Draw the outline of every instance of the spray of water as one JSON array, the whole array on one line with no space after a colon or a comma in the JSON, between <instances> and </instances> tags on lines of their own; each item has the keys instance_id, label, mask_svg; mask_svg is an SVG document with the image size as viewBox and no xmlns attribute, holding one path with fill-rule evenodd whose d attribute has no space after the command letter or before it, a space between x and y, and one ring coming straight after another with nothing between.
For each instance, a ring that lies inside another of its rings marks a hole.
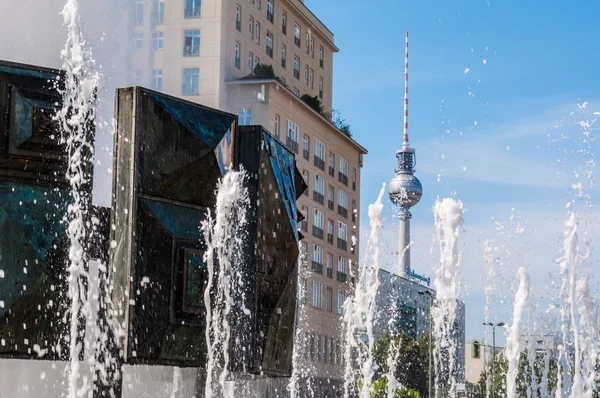
<instances>
[{"instance_id":1,"label":"spray of water","mask_svg":"<svg viewBox=\"0 0 600 398\"><path fill-rule=\"evenodd\" d=\"M366 261L365 266L361 267L358 281L355 288L354 297L348 297L344 304L344 319L346 335L345 355L346 360L344 394L346 398L351 395L354 381L354 373L352 369L351 348L357 349L360 381L359 398L370 398L372 391L372 380L374 375L373 358L374 337L373 329L376 313L375 301L379 285L379 237L383 222L383 196L387 185L383 184L376 202L370 205L368 211L371 227L365 257Z\"/></svg>"},{"instance_id":2,"label":"spray of water","mask_svg":"<svg viewBox=\"0 0 600 398\"><path fill-rule=\"evenodd\" d=\"M456 343L454 337L454 325L456 317L458 292L459 291L458 278L459 263L458 240L460 233L460 228L463 222L463 202L448 198L436 201L433 210L435 216L436 238L439 244L440 252L440 262L435 274L436 301L432 311L433 325L435 340L434 361L436 372L436 383L435 390L438 397L441 385L449 382L449 395L454 397L456 389L456 378L454 374L454 366L456 358Z\"/></svg>"},{"instance_id":3,"label":"spray of water","mask_svg":"<svg viewBox=\"0 0 600 398\"><path fill-rule=\"evenodd\" d=\"M247 220L246 214L249 203L248 191L245 185L246 175L245 171L229 171L219 182L217 189L215 215L209 214L201 226L206 246L204 259L208 269L208 281L204 294L206 313L206 333L207 354L205 397L210 398L217 396L232 396L233 389L225 389L225 383L228 376L231 330L229 317L234 305L240 305L243 314L248 317L249 313L244 302L236 303L233 297L240 287L236 284L240 279L242 256L244 246Z\"/></svg>"},{"instance_id":4,"label":"spray of water","mask_svg":"<svg viewBox=\"0 0 600 398\"><path fill-rule=\"evenodd\" d=\"M61 126L68 156L68 167L66 175L71 187L72 203L68 206L67 217L68 224L67 233L70 242L68 272L70 307L70 352L69 397L84 396L90 388L91 381L84 377L80 384L79 360L83 349L82 330L85 320L90 318L90 308L88 300L88 281L86 247L87 234L86 227L86 220L91 199L89 195L91 176L89 172L92 162L93 150L92 146L96 93L101 77L95 70L95 62L80 29L78 0L68 0L62 11L64 22L68 29L67 41L61 54L65 73L65 87L61 91L63 98L63 107L58 112L56 116Z\"/></svg>"},{"instance_id":5,"label":"spray of water","mask_svg":"<svg viewBox=\"0 0 600 398\"><path fill-rule=\"evenodd\" d=\"M529 301L530 279L529 275L524 267L520 267L517 273L517 278L519 281L519 286L515 296L513 314L513 322L510 328L505 349L505 355L508 362L508 371L506 376L507 394L507 398L513 398L517 397L517 387L516 382L519 369L519 361L523 348L521 338L521 321Z\"/></svg>"}]
</instances>

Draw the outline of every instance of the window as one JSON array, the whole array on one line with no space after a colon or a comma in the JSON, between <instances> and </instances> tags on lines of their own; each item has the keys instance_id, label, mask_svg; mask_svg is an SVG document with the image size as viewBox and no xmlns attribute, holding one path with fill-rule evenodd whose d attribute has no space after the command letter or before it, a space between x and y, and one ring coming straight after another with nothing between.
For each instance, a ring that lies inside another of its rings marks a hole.
<instances>
[{"instance_id":1,"label":"window","mask_svg":"<svg viewBox=\"0 0 600 398\"><path fill-rule=\"evenodd\" d=\"M353 168L352 171L352 188L355 192L356 191L357 173L355 168Z\"/></svg>"},{"instance_id":2,"label":"window","mask_svg":"<svg viewBox=\"0 0 600 398\"><path fill-rule=\"evenodd\" d=\"M313 245L312 266L312 270L318 273L322 274L323 268L323 248L317 245Z\"/></svg>"},{"instance_id":3,"label":"window","mask_svg":"<svg viewBox=\"0 0 600 398\"><path fill-rule=\"evenodd\" d=\"M241 31L241 16L242 12L241 10L241 6L237 5L236 12L236 29L239 31Z\"/></svg>"},{"instance_id":4,"label":"window","mask_svg":"<svg viewBox=\"0 0 600 398\"><path fill-rule=\"evenodd\" d=\"M158 31L152 33L152 49L155 50L159 50L164 48L164 32L158 32Z\"/></svg>"},{"instance_id":5,"label":"window","mask_svg":"<svg viewBox=\"0 0 600 398\"><path fill-rule=\"evenodd\" d=\"M285 70L286 66L286 46L284 45L282 45L281 56L281 65Z\"/></svg>"},{"instance_id":6,"label":"window","mask_svg":"<svg viewBox=\"0 0 600 398\"><path fill-rule=\"evenodd\" d=\"M330 364L334 364L334 359L335 345L334 340L332 337L330 341L330 345L329 360Z\"/></svg>"},{"instance_id":7,"label":"window","mask_svg":"<svg viewBox=\"0 0 600 398\"><path fill-rule=\"evenodd\" d=\"M322 230L323 230L324 224L324 213L316 209L314 209L313 216L313 226ZM320 263L322 263L322 252L321 255L321 259Z\"/></svg>"},{"instance_id":8,"label":"window","mask_svg":"<svg viewBox=\"0 0 600 398\"><path fill-rule=\"evenodd\" d=\"M335 172L335 155L330 152L329 155L328 160L329 174L332 176L334 176Z\"/></svg>"},{"instance_id":9,"label":"window","mask_svg":"<svg viewBox=\"0 0 600 398\"><path fill-rule=\"evenodd\" d=\"M303 261L306 261L307 250L307 246L306 242L301 242L300 251L301 259L299 260Z\"/></svg>"},{"instance_id":10,"label":"window","mask_svg":"<svg viewBox=\"0 0 600 398\"><path fill-rule=\"evenodd\" d=\"M259 57L255 57L254 63L254 67L258 66L260 63L260 59Z\"/></svg>"},{"instance_id":11,"label":"window","mask_svg":"<svg viewBox=\"0 0 600 398\"><path fill-rule=\"evenodd\" d=\"M286 138L286 145L295 152L298 153L299 128L299 126L287 119ZM308 179L306 182L308 183Z\"/></svg>"},{"instance_id":12,"label":"window","mask_svg":"<svg viewBox=\"0 0 600 398\"><path fill-rule=\"evenodd\" d=\"M298 79L299 79L300 72L299 68L300 62L299 58L296 56L294 56L294 63L293 68L294 66L293 73L295 78Z\"/></svg>"},{"instance_id":13,"label":"window","mask_svg":"<svg viewBox=\"0 0 600 398\"><path fill-rule=\"evenodd\" d=\"M151 83L151 87L153 90L160 91L162 90L162 83L163 73L162 69L153 69L152 72Z\"/></svg>"},{"instance_id":14,"label":"window","mask_svg":"<svg viewBox=\"0 0 600 398\"><path fill-rule=\"evenodd\" d=\"M310 39L310 52L312 57L314 58L314 39L312 36Z\"/></svg>"},{"instance_id":15,"label":"window","mask_svg":"<svg viewBox=\"0 0 600 398\"><path fill-rule=\"evenodd\" d=\"M261 28L260 22L257 21L255 25L255 31L257 43L260 44Z\"/></svg>"},{"instance_id":16,"label":"window","mask_svg":"<svg viewBox=\"0 0 600 398\"><path fill-rule=\"evenodd\" d=\"M305 82L307 86L309 83L309 68L308 64L305 64L305 72L304 74L305 78Z\"/></svg>"},{"instance_id":17,"label":"window","mask_svg":"<svg viewBox=\"0 0 600 398\"><path fill-rule=\"evenodd\" d=\"M348 185L348 162L344 158L340 156L339 161L338 180L341 182L346 185Z\"/></svg>"},{"instance_id":18,"label":"window","mask_svg":"<svg viewBox=\"0 0 600 398\"><path fill-rule=\"evenodd\" d=\"M248 67L251 73L252 73L253 69L253 64L254 56L252 52L249 52L248 57Z\"/></svg>"},{"instance_id":19,"label":"window","mask_svg":"<svg viewBox=\"0 0 600 398\"><path fill-rule=\"evenodd\" d=\"M184 33L184 56L200 56L200 30L185 30Z\"/></svg>"},{"instance_id":20,"label":"window","mask_svg":"<svg viewBox=\"0 0 600 398\"><path fill-rule=\"evenodd\" d=\"M301 30L300 26L296 23L294 25L294 42L298 48L299 46L300 48L300 40Z\"/></svg>"},{"instance_id":21,"label":"window","mask_svg":"<svg viewBox=\"0 0 600 398\"><path fill-rule=\"evenodd\" d=\"M199 68L183 68L182 89L182 95L199 95Z\"/></svg>"},{"instance_id":22,"label":"window","mask_svg":"<svg viewBox=\"0 0 600 398\"><path fill-rule=\"evenodd\" d=\"M258 0L256 1L257 7L260 11L261 10L262 2L261 0Z\"/></svg>"},{"instance_id":23,"label":"window","mask_svg":"<svg viewBox=\"0 0 600 398\"><path fill-rule=\"evenodd\" d=\"M304 219L303 218L302 224L301 226L302 230L307 231L308 229L308 207L304 206L302 206L301 212ZM303 176L304 178L304 173L306 172L306 176L308 179L308 172L305 171L303 172Z\"/></svg>"},{"instance_id":24,"label":"window","mask_svg":"<svg viewBox=\"0 0 600 398\"><path fill-rule=\"evenodd\" d=\"M321 77L319 77L319 96L322 100L323 98L323 78Z\"/></svg>"},{"instance_id":25,"label":"window","mask_svg":"<svg viewBox=\"0 0 600 398\"><path fill-rule=\"evenodd\" d=\"M324 179L317 174L315 174L315 182L314 191L320 194L320 195L324 195Z\"/></svg>"},{"instance_id":26,"label":"window","mask_svg":"<svg viewBox=\"0 0 600 398\"><path fill-rule=\"evenodd\" d=\"M238 112L238 117L239 125L243 126L246 125L251 125L252 112L251 109L248 109L244 108Z\"/></svg>"},{"instance_id":27,"label":"window","mask_svg":"<svg viewBox=\"0 0 600 398\"><path fill-rule=\"evenodd\" d=\"M311 334L310 337L310 357L311 361L314 361L315 359L315 338L314 334Z\"/></svg>"},{"instance_id":28,"label":"window","mask_svg":"<svg viewBox=\"0 0 600 398\"><path fill-rule=\"evenodd\" d=\"M308 171L304 170L303 170L302 174L304 181L307 186L307 188L304 192L304 195L307 196L308 196L309 182L309 175Z\"/></svg>"},{"instance_id":29,"label":"window","mask_svg":"<svg viewBox=\"0 0 600 398\"><path fill-rule=\"evenodd\" d=\"M312 298L312 306L316 308L322 308L322 282L318 281L313 281L312 292L313 293ZM312 354L311 352L311 356L312 358Z\"/></svg>"},{"instance_id":30,"label":"window","mask_svg":"<svg viewBox=\"0 0 600 398\"><path fill-rule=\"evenodd\" d=\"M346 274L346 264L347 260L346 258L342 256L338 256L338 272L345 274Z\"/></svg>"},{"instance_id":31,"label":"window","mask_svg":"<svg viewBox=\"0 0 600 398\"><path fill-rule=\"evenodd\" d=\"M297 293L299 302L302 304L304 304L306 300L307 289L306 288L307 283L306 279L300 277L300 281L298 287Z\"/></svg>"},{"instance_id":32,"label":"window","mask_svg":"<svg viewBox=\"0 0 600 398\"><path fill-rule=\"evenodd\" d=\"M331 210L333 210L334 206L334 187L330 185L328 187L328 208Z\"/></svg>"},{"instance_id":33,"label":"window","mask_svg":"<svg viewBox=\"0 0 600 398\"><path fill-rule=\"evenodd\" d=\"M323 352L322 353L323 362L327 363L328 359L328 337L326 336L324 336Z\"/></svg>"},{"instance_id":34,"label":"window","mask_svg":"<svg viewBox=\"0 0 600 398\"><path fill-rule=\"evenodd\" d=\"M343 314L344 300L345 302L346 296L346 292L347 291L339 289L341 290L338 290L337 299L337 314ZM339 355L339 345L338 343L337 349L338 357Z\"/></svg>"},{"instance_id":35,"label":"window","mask_svg":"<svg viewBox=\"0 0 600 398\"><path fill-rule=\"evenodd\" d=\"M316 354L317 356L317 361L320 361L321 359L321 348L322 348L321 344L322 342L321 335L318 335L317 344L317 350Z\"/></svg>"},{"instance_id":36,"label":"window","mask_svg":"<svg viewBox=\"0 0 600 398\"><path fill-rule=\"evenodd\" d=\"M135 20L135 24L139 26L139 25L143 25L144 11L144 4L143 0L137 0L135 4L135 15L134 13Z\"/></svg>"},{"instance_id":37,"label":"window","mask_svg":"<svg viewBox=\"0 0 600 398\"><path fill-rule=\"evenodd\" d=\"M311 89L314 89L314 71L311 67L309 74L309 81Z\"/></svg>"},{"instance_id":38,"label":"window","mask_svg":"<svg viewBox=\"0 0 600 398\"><path fill-rule=\"evenodd\" d=\"M273 0L267 0L267 19L272 23L273 23L274 17L274 7Z\"/></svg>"},{"instance_id":39,"label":"window","mask_svg":"<svg viewBox=\"0 0 600 398\"><path fill-rule=\"evenodd\" d=\"M300 97L300 91L296 88L294 88L293 91L294 95L297 95L295 96Z\"/></svg>"},{"instance_id":40,"label":"window","mask_svg":"<svg viewBox=\"0 0 600 398\"><path fill-rule=\"evenodd\" d=\"M201 16L201 0L186 0L185 7L185 13L184 14L185 18L197 18Z\"/></svg>"},{"instance_id":41,"label":"window","mask_svg":"<svg viewBox=\"0 0 600 398\"><path fill-rule=\"evenodd\" d=\"M304 135L303 138L303 154L304 158L308 160L309 159L310 151L310 140L308 136Z\"/></svg>"},{"instance_id":42,"label":"window","mask_svg":"<svg viewBox=\"0 0 600 398\"><path fill-rule=\"evenodd\" d=\"M348 196L344 190L340 189L338 191L338 206L347 209L347 202Z\"/></svg>"},{"instance_id":43,"label":"window","mask_svg":"<svg viewBox=\"0 0 600 398\"><path fill-rule=\"evenodd\" d=\"M164 16L165 4L164 0L153 0L152 16L152 20L155 25L164 23Z\"/></svg>"},{"instance_id":44,"label":"window","mask_svg":"<svg viewBox=\"0 0 600 398\"><path fill-rule=\"evenodd\" d=\"M324 62L324 51L322 46L320 46L319 51L319 53L320 67L323 68Z\"/></svg>"},{"instance_id":45,"label":"window","mask_svg":"<svg viewBox=\"0 0 600 398\"><path fill-rule=\"evenodd\" d=\"M305 42L306 52L309 53L309 35L308 30L305 34Z\"/></svg>"},{"instance_id":46,"label":"window","mask_svg":"<svg viewBox=\"0 0 600 398\"><path fill-rule=\"evenodd\" d=\"M142 50L143 46L143 33L141 32L135 32L133 33L132 44L132 51L138 51Z\"/></svg>"},{"instance_id":47,"label":"window","mask_svg":"<svg viewBox=\"0 0 600 398\"><path fill-rule=\"evenodd\" d=\"M315 145L314 162L315 166L316 166L322 170L324 170L324 164L325 166L324 157L325 148L323 143L316 139L315 140Z\"/></svg>"},{"instance_id":48,"label":"window","mask_svg":"<svg viewBox=\"0 0 600 398\"><path fill-rule=\"evenodd\" d=\"M327 257L327 277L332 278L333 276L333 256L332 254L328 254ZM329 219L328 222L331 222Z\"/></svg>"},{"instance_id":49,"label":"window","mask_svg":"<svg viewBox=\"0 0 600 398\"><path fill-rule=\"evenodd\" d=\"M249 30L250 36L253 40L254 36L254 18L255 17L251 16L249 18Z\"/></svg>"},{"instance_id":50,"label":"window","mask_svg":"<svg viewBox=\"0 0 600 398\"><path fill-rule=\"evenodd\" d=\"M332 310L332 298L333 292L332 288L328 287L326 289L326 293L325 308L326 310L331 312ZM326 352L326 348L325 351L325 358L327 358ZM327 346L327 339L325 342L325 346Z\"/></svg>"},{"instance_id":51,"label":"window","mask_svg":"<svg viewBox=\"0 0 600 398\"><path fill-rule=\"evenodd\" d=\"M273 57L273 34L267 31L265 43L266 43L266 52L268 56Z\"/></svg>"},{"instance_id":52,"label":"window","mask_svg":"<svg viewBox=\"0 0 600 398\"><path fill-rule=\"evenodd\" d=\"M480 357L480 345L479 341L473 341L472 346L472 358L479 359Z\"/></svg>"},{"instance_id":53,"label":"window","mask_svg":"<svg viewBox=\"0 0 600 398\"><path fill-rule=\"evenodd\" d=\"M235 64L236 68L240 69L240 44L241 43L237 42L235 44Z\"/></svg>"},{"instance_id":54,"label":"window","mask_svg":"<svg viewBox=\"0 0 600 398\"><path fill-rule=\"evenodd\" d=\"M337 247L343 250L347 250L347 228L346 224L342 223L343 222L338 221L338 232L337 243Z\"/></svg>"},{"instance_id":55,"label":"window","mask_svg":"<svg viewBox=\"0 0 600 398\"><path fill-rule=\"evenodd\" d=\"M133 75L133 81L135 86L138 86L142 84L142 71L139 69L135 69Z\"/></svg>"},{"instance_id":56,"label":"window","mask_svg":"<svg viewBox=\"0 0 600 398\"><path fill-rule=\"evenodd\" d=\"M285 36L287 33L287 15L285 11L283 11L282 14L282 32Z\"/></svg>"},{"instance_id":57,"label":"window","mask_svg":"<svg viewBox=\"0 0 600 398\"><path fill-rule=\"evenodd\" d=\"M356 200L352 199L352 209L351 207L352 213L352 221L355 222L356 220L357 213L356 204Z\"/></svg>"},{"instance_id":58,"label":"window","mask_svg":"<svg viewBox=\"0 0 600 398\"><path fill-rule=\"evenodd\" d=\"M276 114L275 117L275 135L278 139L280 136L280 116Z\"/></svg>"}]
</instances>

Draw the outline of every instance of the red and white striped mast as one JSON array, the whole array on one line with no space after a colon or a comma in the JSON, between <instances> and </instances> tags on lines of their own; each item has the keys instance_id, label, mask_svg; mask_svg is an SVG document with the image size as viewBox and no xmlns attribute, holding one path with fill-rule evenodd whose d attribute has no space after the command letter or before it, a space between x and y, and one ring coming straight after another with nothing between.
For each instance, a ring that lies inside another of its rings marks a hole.
<instances>
[{"instance_id":1,"label":"red and white striped mast","mask_svg":"<svg viewBox=\"0 0 600 398\"><path fill-rule=\"evenodd\" d=\"M404 102L404 120L403 139L402 148L409 148L408 129L408 70L408 31L406 31L406 35L405 58L405 79Z\"/></svg>"}]
</instances>

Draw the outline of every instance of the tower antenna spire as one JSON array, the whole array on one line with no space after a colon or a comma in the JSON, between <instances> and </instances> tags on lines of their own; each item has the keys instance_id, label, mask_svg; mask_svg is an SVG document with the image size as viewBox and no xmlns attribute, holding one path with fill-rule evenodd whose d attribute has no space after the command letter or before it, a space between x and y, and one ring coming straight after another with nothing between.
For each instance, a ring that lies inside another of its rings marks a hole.
<instances>
[{"instance_id":1,"label":"tower antenna spire","mask_svg":"<svg viewBox=\"0 0 600 398\"><path fill-rule=\"evenodd\" d=\"M405 79L404 102L404 122L403 135L403 139L402 148L409 148L408 127L408 68L408 31L406 31L406 35L405 58Z\"/></svg>"}]
</instances>

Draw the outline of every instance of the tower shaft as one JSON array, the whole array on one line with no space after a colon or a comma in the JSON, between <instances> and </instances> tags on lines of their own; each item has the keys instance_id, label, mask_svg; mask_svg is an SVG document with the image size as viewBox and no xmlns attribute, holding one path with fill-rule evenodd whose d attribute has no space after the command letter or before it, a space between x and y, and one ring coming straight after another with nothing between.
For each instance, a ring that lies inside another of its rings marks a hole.
<instances>
[{"instance_id":1,"label":"tower shaft","mask_svg":"<svg viewBox=\"0 0 600 398\"><path fill-rule=\"evenodd\" d=\"M410 224L411 214L409 208L401 208L399 216L399 246L398 269L399 276L406 277L408 276L411 268L410 261L410 245L411 241L410 232Z\"/></svg>"}]
</instances>

